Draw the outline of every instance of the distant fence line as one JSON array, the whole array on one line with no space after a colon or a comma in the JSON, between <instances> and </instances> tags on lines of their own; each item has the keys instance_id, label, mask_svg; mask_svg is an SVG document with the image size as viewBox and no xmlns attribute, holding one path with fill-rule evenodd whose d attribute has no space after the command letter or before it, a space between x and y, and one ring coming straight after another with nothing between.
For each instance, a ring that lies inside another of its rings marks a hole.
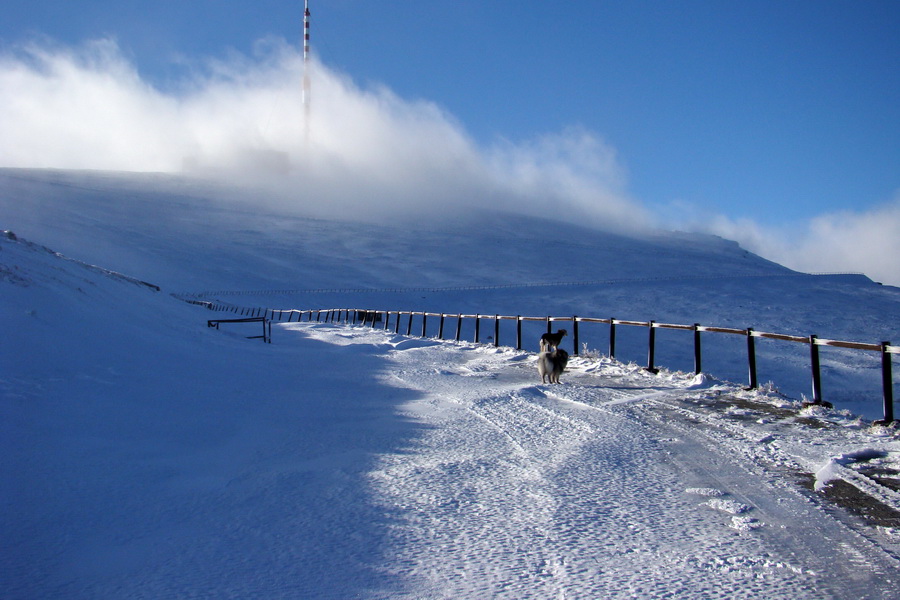
<instances>
[{"instance_id":1,"label":"distant fence line","mask_svg":"<svg viewBox=\"0 0 900 600\"><path fill-rule=\"evenodd\" d=\"M892 354L900 354L900 346L894 346L888 341L877 343L867 343L826 339L815 335L801 336L734 328L703 325L696 323L691 325L575 316L520 316L429 312L425 311L402 311L359 309L314 309L310 310L254 308L181 298L187 302L216 311L228 311L242 316L282 322L302 321L305 315L307 321L362 324L374 327L381 322L383 330L389 330L392 316L394 333L402 333L401 322L406 316L405 335L412 335L414 317L421 317L421 337L426 337L429 318L439 318L438 339L445 339L446 320L455 321L454 339L460 342L463 321L474 320L474 343L482 343L482 321L493 321L493 346L500 346L500 322L504 320L516 320L516 349L522 349L522 323L530 321L545 322L549 333L553 323L568 322L572 324L574 355L579 353L579 323L596 323L609 325L609 339L608 356L616 358L616 331L618 326L643 327L648 329L648 358L645 370L655 373L659 372L655 363L656 343L656 330L661 329L681 330L693 333L694 370L698 374L702 372L702 333L717 333L739 335L746 338L748 373L748 389L758 389L755 340L759 338L805 344L809 346L812 384L812 404L831 406L822 399L821 373L819 350L821 346L876 352L881 354L883 399L883 423L894 422L893 398Z\"/></svg>"},{"instance_id":2,"label":"distant fence line","mask_svg":"<svg viewBox=\"0 0 900 600\"><path fill-rule=\"evenodd\" d=\"M630 283L731 279L783 277L861 276L866 276L862 273L852 272L790 273L756 273L710 276L637 278L623 278L599 280L560 282L540 282L486 285L474 285L441 287L435 286L377 288L325 288L262 290L231 290L209 291L187 294L178 294L175 296L184 299L202 299L207 297L251 295L256 296L340 293L388 293L421 292L472 291L552 287L576 287L596 285L610 285Z\"/></svg>"}]
</instances>

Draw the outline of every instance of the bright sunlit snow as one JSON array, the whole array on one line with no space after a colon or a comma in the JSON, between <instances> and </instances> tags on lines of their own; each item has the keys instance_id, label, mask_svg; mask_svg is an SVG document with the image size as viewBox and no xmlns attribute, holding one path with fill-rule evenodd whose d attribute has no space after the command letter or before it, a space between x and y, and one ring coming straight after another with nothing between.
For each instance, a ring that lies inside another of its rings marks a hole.
<instances>
[{"instance_id":1,"label":"bright sunlit snow","mask_svg":"<svg viewBox=\"0 0 900 600\"><path fill-rule=\"evenodd\" d=\"M809 348L767 340L759 346L762 389L746 391L744 340L707 336L703 375L693 375L689 339L660 333L657 376L645 371L646 329L620 330L618 361L605 356L606 329L583 327L581 347L556 385L542 384L534 364L543 322L528 325L522 351L504 329L500 346L473 343L469 324L460 343L343 323L274 322L272 344L250 339L256 323L207 328L206 319L233 317L179 301L171 294L190 294L239 306L308 309L343 307L523 315L575 315L727 326L867 342L900 341L900 290L857 276L810 276L788 271L720 238L660 232L631 237L488 211L452 219L386 224L307 218L301 210L280 210L210 184L167 176L4 170L0 173L0 228L14 232L0 237L0 316L6 337L0 353L0 539L0 581L7 598L894 598L898 582L900 437L895 428L871 425L881 415L880 356L823 349L823 393L836 409L799 406L809 387ZM833 499L842 486L859 490L864 518Z\"/></svg>"}]
</instances>

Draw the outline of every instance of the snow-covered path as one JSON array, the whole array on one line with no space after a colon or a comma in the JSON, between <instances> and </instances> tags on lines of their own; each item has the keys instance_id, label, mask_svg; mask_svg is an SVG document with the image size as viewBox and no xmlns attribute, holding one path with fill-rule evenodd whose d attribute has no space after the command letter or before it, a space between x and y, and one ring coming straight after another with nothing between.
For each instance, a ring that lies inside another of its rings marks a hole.
<instances>
[{"instance_id":1,"label":"snow-covered path","mask_svg":"<svg viewBox=\"0 0 900 600\"><path fill-rule=\"evenodd\" d=\"M708 391L682 376L653 376L606 361L574 359L560 386L541 385L533 364L533 355L506 349L405 338L373 330L290 325L325 342L389 344L386 384L419 392L402 412L426 426L408 449L381 457L370 477L375 500L393 520L381 569L405 589L401 597L395 589L390 597L431 598L891 598L895 590L891 580L898 563L876 544L847 528L798 489L782 459L754 456L754 445L768 447L766 440L742 439L682 413L685 399Z\"/></svg>"}]
</instances>

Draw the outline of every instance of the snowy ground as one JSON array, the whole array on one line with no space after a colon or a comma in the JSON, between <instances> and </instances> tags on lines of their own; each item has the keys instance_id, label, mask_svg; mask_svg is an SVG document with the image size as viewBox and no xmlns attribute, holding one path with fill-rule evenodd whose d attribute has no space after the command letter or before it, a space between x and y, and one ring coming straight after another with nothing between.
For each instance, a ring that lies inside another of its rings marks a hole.
<instances>
[{"instance_id":1,"label":"snowy ground","mask_svg":"<svg viewBox=\"0 0 900 600\"><path fill-rule=\"evenodd\" d=\"M401 407L401 414L427 427L402 451L382 457L368 477L377 503L392 515L387 571L405 582L405 598L503 597L568 598L624 597L749 598L891 597L896 584L896 531L869 532L868 538L851 530L796 484L803 465L823 464L850 439L893 461L897 445L888 432L855 427L811 442L809 429L795 423L795 418L771 418L753 409L709 410L708 400L741 393L732 387L677 375L653 376L636 367L598 359L575 359L561 386L539 384L532 354L505 349L410 340L388 334L319 326L289 325L300 334L331 343L374 344L388 349L386 383L422 394ZM822 548L822 539L841 540L835 547ZM765 406L770 400L755 393L750 397Z\"/></svg>"},{"instance_id":2,"label":"snowy ground","mask_svg":"<svg viewBox=\"0 0 900 600\"><path fill-rule=\"evenodd\" d=\"M900 433L843 410L802 409L798 399L674 371L653 375L632 364L597 355L574 358L560 385L540 384L533 352L415 337L333 323L275 323L272 345L249 339L257 324L206 328L206 318L230 317L180 302L167 293L200 263L186 248L213 247L221 230L186 244L176 223L145 236L139 220L113 211L105 222L80 192L70 215L21 216L26 228L85 249L75 256L139 279L82 264L24 240L0 236L0 321L6 336L0 351L0 575L4 598L760 598L895 598L900 557ZM853 297L859 314L893 315L893 290L839 283L817 290L829 303ZM257 263L231 248L228 261L198 269L197 290L222 289L233 271L250 272ZM534 307L547 290L475 293L476 299ZM763 298L747 312L777 321L776 292L759 289L745 298ZM697 255L718 247L722 253L701 269L708 275L717 263L749 261L764 272L771 268L703 241ZM122 234L136 245L102 263L92 242L115 248ZM688 287L646 285L687 308ZM120 262L150 265L153 275L121 268ZM835 313L823 308L816 323L837 324ZM455 292L439 298L463 305L468 294ZM722 316L713 298L705 299L712 320ZM739 287L720 286L733 300ZM410 293L384 299L412 302ZM801 315L798 303L780 307Z\"/></svg>"}]
</instances>

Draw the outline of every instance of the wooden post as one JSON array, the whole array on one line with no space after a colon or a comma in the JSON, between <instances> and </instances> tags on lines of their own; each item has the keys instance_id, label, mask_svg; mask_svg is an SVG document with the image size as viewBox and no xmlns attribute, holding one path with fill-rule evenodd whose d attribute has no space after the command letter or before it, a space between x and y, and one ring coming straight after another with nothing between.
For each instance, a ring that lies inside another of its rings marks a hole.
<instances>
[{"instance_id":1,"label":"wooden post","mask_svg":"<svg viewBox=\"0 0 900 600\"><path fill-rule=\"evenodd\" d=\"M894 422L893 402L892 356L888 351L889 341L882 341L882 368L883 390L884 421L886 425Z\"/></svg>"},{"instance_id":2,"label":"wooden post","mask_svg":"<svg viewBox=\"0 0 900 600\"><path fill-rule=\"evenodd\" d=\"M577 356L579 353L579 339L578 318L576 314L572 319L573 323L573 355Z\"/></svg>"},{"instance_id":3,"label":"wooden post","mask_svg":"<svg viewBox=\"0 0 900 600\"><path fill-rule=\"evenodd\" d=\"M755 347L755 337L752 335L753 329L749 327L746 332L747 338L748 362L749 378L748 389L757 389L758 387L757 371Z\"/></svg>"},{"instance_id":4,"label":"wooden post","mask_svg":"<svg viewBox=\"0 0 900 600\"><path fill-rule=\"evenodd\" d=\"M701 340L700 323L694 323L694 358L695 374L700 374L702 371Z\"/></svg>"},{"instance_id":5,"label":"wooden post","mask_svg":"<svg viewBox=\"0 0 900 600\"><path fill-rule=\"evenodd\" d=\"M414 312L410 311L409 316L406 335L408 336L411 335L413 317L413 313Z\"/></svg>"},{"instance_id":6,"label":"wooden post","mask_svg":"<svg viewBox=\"0 0 900 600\"><path fill-rule=\"evenodd\" d=\"M547 333L552 333L552 327L551 316L548 316L547 319Z\"/></svg>"},{"instance_id":7,"label":"wooden post","mask_svg":"<svg viewBox=\"0 0 900 600\"><path fill-rule=\"evenodd\" d=\"M494 346L499 348L499 324L500 322L499 315L495 315L494 330Z\"/></svg>"},{"instance_id":8,"label":"wooden post","mask_svg":"<svg viewBox=\"0 0 900 600\"><path fill-rule=\"evenodd\" d=\"M459 342L460 340L461 332L462 320L461 313L457 315L457 324L456 328L455 341Z\"/></svg>"},{"instance_id":9,"label":"wooden post","mask_svg":"<svg viewBox=\"0 0 900 600\"><path fill-rule=\"evenodd\" d=\"M422 328L422 332L421 336L422 338L426 337L427 317L426 313L423 310Z\"/></svg>"},{"instance_id":10,"label":"wooden post","mask_svg":"<svg viewBox=\"0 0 900 600\"><path fill-rule=\"evenodd\" d=\"M812 334L809 339L811 358L812 382L813 404L822 404L821 380L819 352L818 345L816 344L817 336Z\"/></svg>"},{"instance_id":11,"label":"wooden post","mask_svg":"<svg viewBox=\"0 0 900 600\"><path fill-rule=\"evenodd\" d=\"M655 321L649 321L649 339L648 362L648 366L645 368L648 372L656 374L660 371L654 366L655 356L655 346L656 328L654 327Z\"/></svg>"},{"instance_id":12,"label":"wooden post","mask_svg":"<svg viewBox=\"0 0 900 600\"><path fill-rule=\"evenodd\" d=\"M388 330L389 326L390 315L390 311L385 310L385 316L383 330L386 331Z\"/></svg>"},{"instance_id":13,"label":"wooden post","mask_svg":"<svg viewBox=\"0 0 900 600\"><path fill-rule=\"evenodd\" d=\"M612 318L610 318L609 341L609 357L614 359L616 350L616 329L615 320Z\"/></svg>"},{"instance_id":14,"label":"wooden post","mask_svg":"<svg viewBox=\"0 0 900 600\"><path fill-rule=\"evenodd\" d=\"M475 335L474 339L475 343L480 343L480 319L479 315L476 314L475 319Z\"/></svg>"},{"instance_id":15,"label":"wooden post","mask_svg":"<svg viewBox=\"0 0 900 600\"><path fill-rule=\"evenodd\" d=\"M397 313L395 325L395 329L394 334L399 334L400 327L400 323L401 311L397 311Z\"/></svg>"},{"instance_id":16,"label":"wooden post","mask_svg":"<svg viewBox=\"0 0 900 600\"><path fill-rule=\"evenodd\" d=\"M517 350L522 350L522 322L521 315L517 315L517 325L516 323L517 338L516 336L517 341L516 346Z\"/></svg>"},{"instance_id":17,"label":"wooden post","mask_svg":"<svg viewBox=\"0 0 900 600\"><path fill-rule=\"evenodd\" d=\"M438 338L442 340L443 340L443 335L445 318L445 314L441 313L439 324L439 331Z\"/></svg>"}]
</instances>

